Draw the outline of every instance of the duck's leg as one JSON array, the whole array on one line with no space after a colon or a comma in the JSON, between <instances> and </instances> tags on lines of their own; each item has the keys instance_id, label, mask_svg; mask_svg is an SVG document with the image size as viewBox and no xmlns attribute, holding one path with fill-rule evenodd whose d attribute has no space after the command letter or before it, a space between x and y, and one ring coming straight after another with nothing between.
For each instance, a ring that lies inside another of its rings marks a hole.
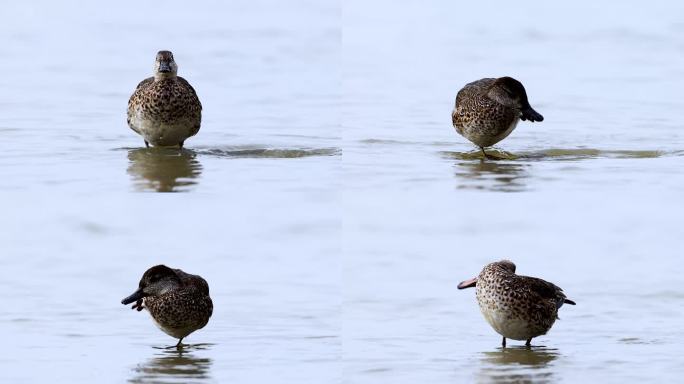
<instances>
[{"instance_id":1,"label":"duck's leg","mask_svg":"<svg viewBox=\"0 0 684 384\"><path fill-rule=\"evenodd\" d=\"M182 347L182 342L183 338L180 338L176 346L177 349L181 349Z\"/></svg>"},{"instance_id":2,"label":"duck's leg","mask_svg":"<svg viewBox=\"0 0 684 384\"><path fill-rule=\"evenodd\" d=\"M179 149L183 149L184 141L181 141L179 144Z\"/></svg>"},{"instance_id":3,"label":"duck's leg","mask_svg":"<svg viewBox=\"0 0 684 384\"><path fill-rule=\"evenodd\" d=\"M485 150L484 147L480 147L481 150L483 154L483 158L486 159L487 159L487 155Z\"/></svg>"},{"instance_id":4,"label":"duck's leg","mask_svg":"<svg viewBox=\"0 0 684 384\"><path fill-rule=\"evenodd\" d=\"M527 340L525 345L528 347L531 347L531 342L532 338L530 338L528 339Z\"/></svg>"},{"instance_id":5,"label":"duck's leg","mask_svg":"<svg viewBox=\"0 0 684 384\"><path fill-rule=\"evenodd\" d=\"M149 144L148 141L144 140L144 142L146 146L146 148L149 148Z\"/></svg>"},{"instance_id":6,"label":"duck's leg","mask_svg":"<svg viewBox=\"0 0 684 384\"><path fill-rule=\"evenodd\" d=\"M504 336L502 342L502 347L505 348L506 346L506 339Z\"/></svg>"}]
</instances>

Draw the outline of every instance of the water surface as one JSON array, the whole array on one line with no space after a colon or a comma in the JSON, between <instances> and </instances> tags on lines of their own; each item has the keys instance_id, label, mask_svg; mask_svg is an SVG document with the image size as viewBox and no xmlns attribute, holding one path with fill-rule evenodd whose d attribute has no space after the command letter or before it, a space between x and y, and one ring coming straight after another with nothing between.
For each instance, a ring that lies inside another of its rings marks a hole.
<instances>
[{"instance_id":1,"label":"water surface","mask_svg":"<svg viewBox=\"0 0 684 384\"><path fill-rule=\"evenodd\" d=\"M349 383L578 382L677 382L684 373L680 349L684 311L680 259L683 137L681 127L684 29L682 4L643 2L547 4L374 1L260 1L206 2L193 8L182 2L93 4L38 1L6 4L0 34L3 51L0 103L0 195L4 221L0 233L3 348L0 356L2 382L73 382ZM473 290L457 291L458 282L476 275L485 263L502 258L514 259L521 274L543 277L561 286L578 305L563 307L555 327L527 349L512 340L506 350L478 312ZM181 75L191 81L204 105L202 129L182 150L149 148L125 124L126 102L137 82L150 75L155 52L172 49ZM206 328L191 335L183 352L170 347L176 342L156 329L148 317L119 304L136 287L143 270L160 262L207 278L216 309ZM452 130L450 115L457 89L476 78L510 75L525 83L532 106L546 117L543 123L521 122L509 138L488 151L488 159Z\"/></svg>"},{"instance_id":2,"label":"water surface","mask_svg":"<svg viewBox=\"0 0 684 384\"><path fill-rule=\"evenodd\" d=\"M96 4L42 1L4 4L0 38L3 51L0 105L0 192L4 220L0 234L0 284L5 309L0 314L4 345L0 357L0 381L9 383L62 382L202 383L337 382L340 376L339 276L341 219L337 202L337 185L341 154L336 103L339 95L336 67L339 5L332 1L262 1L210 2L190 6L186 2ZM204 106L201 131L182 149L145 148L142 139L126 126L126 101L139 81L151 75L155 53L162 49L173 50L181 75L192 83ZM158 262L204 276L208 282L216 310L207 326L184 340L191 345L179 353L172 347L176 341L158 330L145 312L137 313L119 302L136 287L144 270Z\"/></svg>"},{"instance_id":3,"label":"water surface","mask_svg":"<svg viewBox=\"0 0 684 384\"><path fill-rule=\"evenodd\" d=\"M682 78L684 37L681 6L673 3L643 4L639 2L547 4L382 1L345 1L343 103L345 195L344 334L345 379L355 383L478 383L676 382L684 373L678 340L683 336L684 300L679 281L684 269L680 262L682 171ZM458 282L477 275L485 263L504 258L514 260L521 274L543 277L561 286L578 305L561 307L560 319L548 334L533 340L533 349L520 348L525 342L508 341L511 348L501 350L501 340L480 315L473 290L457 291ZM483 160L480 151L453 131L450 116L457 90L475 79L507 75L524 83L532 106L546 117L542 123L523 122Z\"/></svg>"}]
</instances>

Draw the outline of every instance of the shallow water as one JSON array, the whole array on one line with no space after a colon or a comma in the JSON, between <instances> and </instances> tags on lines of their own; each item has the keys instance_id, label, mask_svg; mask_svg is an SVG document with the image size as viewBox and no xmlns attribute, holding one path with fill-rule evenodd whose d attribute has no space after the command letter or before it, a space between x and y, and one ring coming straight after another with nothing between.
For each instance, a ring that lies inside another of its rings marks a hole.
<instances>
[{"instance_id":1,"label":"shallow water","mask_svg":"<svg viewBox=\"0 0 684 384\"><path fill-rule=\"evenodd\" d=\"M419 2L345 1L343 125L345 186L344 313L344 372L348 383L442 383L478 383L677 382L684 373L684 362L678 348L683 333L684 301L679 281L684 269L679 260L682 177L681 82L684 40L680 5L630 2L551 4L433 2L431 7ZM456 284L477 274L485 263L502 258L514 259L521 274L540 276L561 286L578 305L561 307L560 319L548 334L533 340L533 349L520 348L525 342L509 341L510 348L502 351L500 338L481 317L472 290L457 291ZM481 152L454 132L449 119L457 89L474 79L505 75L516 77L524 83L532 106L546 118L540 123L523 122L483 160Z\"/></svg>"},{"instance_id":2,"label":"shallow water","mask_svg":"<svg viewBox=\"0 0 684 384\"><path fill-rule=\"evenodd\" d=\"M115 4L32 2L5 4L0 34L3 51L0 103L0 190L4 223L0 232L0 287L5 308L0 314L4 345L0 357L1 382L141 383L334 382L339 378L340 333L339 236L341 224L337 195L341 154L335 67L339 49L329 43L338 34L338 4L313 1L287 2L261 0L229 3L214 1L190 10L185 2L170 1L162 11L157 5L129 1ZM187 141L185 150L149 148L125 124L126 101L139 81L151 74L154 57L159 49L172 49L182 75L193 84L204 106L201 133ZM144 270L159 262L201 275L208 280L216 311L207 326L184 340L191 345L179 353L172 347L176 341L156 329L147 313L137 313L119 302L136 288Z\"/></svg>"},{"instance_id":3,"label":"shallow water","mask_svg":"<svg viewBox=\"0 0 684 384\"><path fill-rule=\"evenodd\" d=\"M683 138L681 118L684 29L682 5L632 2L613 4L582 3L527 6L378 0L337 2L260 0L206 3L194 9L173 0L165 11L152 4L127 2L110 5L40 2L7 4L0 37L4 49L0 85L0 187L4 224L0 233L0 289L4 294L0 321L4 344L0 357L0 378L4 382L197 382L500 383L509 382L676 382L684 373L678 346L683 336L684 298L679 281L684 272L680 259ZM512 340L506 350L478 312L473 290L457 291L459 281L475 276L485 263L502 258L515 260L519 273L542 277L561 286L577 306L564 306L550 334L534 339L531 350ZM173 49L181 75L192 82L204 106L202 128L183 150L148 148L125 124L126 101L138 81L149 75L156 50ZM207 327L189 336L183 352L172 347L175 341L156 329L147 315L122 306L119 301L134 290L144 269L159 262L206 277L216 309ZM454 132L449 117L457 89L476 78L504 75L516 77L525 84L531 103L546 119L541 123L521 122L511 136L487 152L488 158Z\"/></svg>"}]
</instances>

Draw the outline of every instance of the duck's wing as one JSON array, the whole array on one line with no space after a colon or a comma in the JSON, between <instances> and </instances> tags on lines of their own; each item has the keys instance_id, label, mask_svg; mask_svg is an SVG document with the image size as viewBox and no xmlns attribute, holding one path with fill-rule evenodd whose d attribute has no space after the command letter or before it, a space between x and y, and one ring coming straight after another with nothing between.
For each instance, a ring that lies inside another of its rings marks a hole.
<instances>
[{"instance_id":1,"label":"duck's wing","mask_svg":"<svg viewBox=\"0 0 684 384\"><path fill-rule=\"evenodd\" d=\"M526 276L516 276L516 278L520 284L524 284L528 289L531 292L543 299L552 299L556 304L556 308L560 308L565 303L575 305L575 302L567 298L562 289L554 284L539 278Z\"/></svg>"},{"instance_id":2,"label":"duck's wing","mask_svg":"<svg viewBox=\"0 0 684 384\"><path fill-rule=\"evenodd\" d=\"M200 110L202 110L202 106L196 93L196 92L189 82L183 78L179 76L177 78L178 82L179 82L185 86L186 88L192 92L192 94L196 100Z\"/></svg>"},{"instance_id":3,"label":"duck's wing","mask_svg":"<svg viewBox=\"0 0 684 384\"><path fill-rule=\"evenodd\" d=\"M187 103L185 103L186 107L189 112L197 117L197 123L192 129L189 136L194 136L200 130L200 126L202 106L200 101L194 89L187 80L179 76L177 79L178 84L179 84L189 92L184 93L184 97Z\"/></svg>"},{"instance_id":4,"label":"duck's wing","mask_svg":"<svg viewBox=\"0 0 684 384\"><path fill-rule=\"evenodd\" d=\"M452 113L452 123L455 127L460 128L476 117L472 115L472 111L487 110L496 106L496 102L487 97L487 91L491 84L497 79L491 78L485 78L466 84L457 94L455 107Z\"/></svg>"},{"instance_id":5,"label":"duck's wing","mask_svg":"<svg viewBox=\"0 0 684 384\"><path fill-rule=\"evenodd\" d=\"M471 103L479 103L486 102L485 99L489 100L486 96L488 90L491 85L496 79L492 78L484 78L467 84L458 92L456 100L456 106L461 105L467 106Z\"/></svg>"},{"instance_id":6,"label":"duck's wing","mask_svg":"<svg viewBox=\"0 0 684 384\"><path fill-rule=\"evenodd\" d=\"M154 77L150 77L143 80L137 85L135 90L129 99L127 113L127 123L131 129L140 134L139 129L131 124L131 120L135 112L134 106L142 102L140 91L146 87L154 81Z\"/></svg>"},{"instance_id":7,"label":"duck's wing","mask_svg":"<svg viewBox=\"0 0 684 384\"><path fill-rule=\"evenodd\" d=\"M208 283L200 276L187 273L179 269L174 269L174 271L181 281L184 286L189 287L193 287L197 288L201 291L207 295L209 294L209 290Z\"/></svg>"},{"instance_id":8,"label":"duck's wing","mask_svg":"<svg viewBox=\"0 0 684 384\"><path fill-rule=\"evenodd\" d=\"M137 91L143 87L144 87L154 81L154 77L150 77L141 81L136 87L136 91Z\"/></svg>"}]
</instances>

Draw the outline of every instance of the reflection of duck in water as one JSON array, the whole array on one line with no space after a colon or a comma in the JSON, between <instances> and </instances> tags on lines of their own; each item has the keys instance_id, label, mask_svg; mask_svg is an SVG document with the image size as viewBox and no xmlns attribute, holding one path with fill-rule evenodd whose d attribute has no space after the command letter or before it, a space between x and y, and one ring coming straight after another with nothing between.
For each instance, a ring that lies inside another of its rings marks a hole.
<instances>
[{"instance_id":1,"label":"reflection of duck in water","mask_svg":"<svg viewBox=\"0 0 684 384\"><path fill-rule=\"evenodd\" d=\"M479 382L494 383L543 383L552 382L553 369L551 363L560 356L555 350L540 348L531 349L525 348L508 348L497 351L484 352L481 361L481 368L479 374L480 379Z\"/></svg>"},{"instance_id":2,"label":"reflection of duck in water","mask_svg":"<svg viewBox=\"0 0 684 384\"><path fill-rule=\"evenodd\" d=\"M208 358L199 358L180 350L172 349L174 350L166 350L161 354L138 366L133 370L135 374L128 382L133 383L166 382L182 382L186 383L199 382L204 382L211 377L210 372L212 360Z\"/></svg>"},{"instance_id":3,"label":"reflection of duck in water","mask_svg":"<svg viewBox=\"0 0 684 384\"><path fill-rule=\"evenodd\" d=\"M542 347L537 349L533 349L518 347L520 348L509 348L496 351L483 352L484 357L483 361L499 365L514 364L537 366L543 366L554 360L558 357L558 353L555 350Z\"/></svg>"},{"instance_id":4,"label":"reflection of duck in water","mask_svg":"<svg viewBox=\"0 0 684 384\"><path fill-rule=\"evenodd\" d=\"M181 188L196 184L195 180L201 173L202 168L193 151L184 149L180 151L167 148L141 148L128 151L128 156L130 163L127 171L133 178L138 189L143 190L153 190L159 192L175 192Z\"/></svg>"},{"instance_id":5,"label":"reflection of duck in water","mask_svg":"<svg viewBox=\"0 0 684 384\"><path fill-rule=\"evenodd\" d=\"M524 179L528 177L526 170L527 165L516 163L494 162L476 161L478 162L464 162L456 164L456 177L463 179L464 184L460 185L461 188L476 189L511 192L526 190L526 186Z\"/></svg>"}]
</instances>

